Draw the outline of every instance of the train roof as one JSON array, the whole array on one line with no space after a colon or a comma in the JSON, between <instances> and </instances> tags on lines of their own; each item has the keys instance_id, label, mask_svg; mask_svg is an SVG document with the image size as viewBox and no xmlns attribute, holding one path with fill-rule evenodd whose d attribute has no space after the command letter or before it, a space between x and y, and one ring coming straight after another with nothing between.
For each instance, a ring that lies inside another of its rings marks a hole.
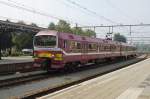
<instances>
[{"instance_id":1,"label":"train roof","mask_svg":"<svg viewBox=\"0 0 150 99\"><path fill-rule=\"evenodd\" d=\"M118 45L121 43L119 42L113 41L99 38L89 37L85 36L81 36L73 34L67 33L62 33L62 32L58 34L60 38L68 40L81 41L91 42L94 43L108 43L106 44L110 43L108 44L114 44Z\"/></svg>"},{"instance_id":2,"label":"train roof","mask_svg":"<svg viewBox=\"0 0 150 99\"><path fill-rule=\"evenodd\" d=\"M38 32L35 36L44 35L56 35L57 33L57 31L49 30L46 30Z\"/></svg>"},{"instance_id":3,"label":"train roof","mask_svg":"<svg viewBox=\"0 0 150 99\"><path fill-rule=\"evenodd\" d=\"M44 30L46 31L41 31L34 36L45 35L58 35L58 37L64 39L69 40L80 41L84 41L94 43L107 43L111 44L120 45L120 44L124 46L131 46L133 45L128 45L130 44L120 42L108 40L99 38L89 37L85 36L81 36L69 33L65 33L51 30Z\"/></svg>"},{"instance_id":4,"label":"train roof","mask_svg":"<svg viewBox=\"0 0 150 99\"><path fill-rule=\"evenodd\" d=\"M66 39L70 40L81 41L94 42L92 43L97 42L102 42L103 44L103 39L96 38L84 36L74 35L76 34L64 33L60 33L58 34L60 38Z\"/></svg>"}]
</instances>

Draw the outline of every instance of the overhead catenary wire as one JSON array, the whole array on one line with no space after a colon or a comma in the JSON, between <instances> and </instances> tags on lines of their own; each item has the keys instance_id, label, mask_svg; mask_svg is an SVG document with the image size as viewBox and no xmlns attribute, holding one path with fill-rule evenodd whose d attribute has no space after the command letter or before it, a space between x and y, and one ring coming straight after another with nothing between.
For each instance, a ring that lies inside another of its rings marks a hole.
<instances>
[{"instance_id":1,"label":"overhead catenary wire","mask_svg":"<svg viewBox=\"0 0 150 99\"><path fill-rule=\"evenodd\" d=\"M85 11L85 10L80 8L75 5L70 5L70 2L66 1L68 2L66 2L62 0L58 0L60 1L56 0L59 2L64 5L68 7L69 8L73 8L77 9L83 13L90 16L93 16L93 14L89 12ZM76 7L75 8L75 6L76 6Z\"/></svg>"},{"instance_id":2,"label":"overhead catenary wire","mask_svg":"<svg viewBox=\"0 0 150 99\"><path fill-rule=\"evenodd\" d=\"M77 9L79 11L80 11L85 14L93 17L93 14L88 12L83 9L78 8L80 7L75 7L75 5L70 5L70 3L68 2L66 2L62 0L58 0L56 1L64 5L70 9L70 8ZM80 21L80 22L90 24L94 24L90 22L85 21L87 22L84 22Z\"/></svg>"},{"instance_id":3,"label":"overhead catenary wire","mask_svg":"<svg viewBox=\"0 0 150 99\"><path fill-rule=\"evenodd\" d=\"M15 4L16 3L16 6L20 5L18 6L23 6L23 8L26 8L30 10L34 13L38 12L37 11L36 9L29 7L26 6L26 5L13 1L15 0L9 0L7 1L11 2ZM44 12L39 11L39 12L44 13ZM48 13L48 17L51 17L49 15ZM61 19L57 17L59 20ZM70 1L72 0L69 0ZM1 2L1 1L0 0L0 2ZM88 8L88 10L89 10L89 9ZM55 17L55 19L56 19L56 18ZM77 22L76 21L76 23L77 23ZM68 1L68 0L67 0L67 1Z\"/></svg>"},{"instance_id":4,"label":"overhead catenary wire","mask_svg":"<svg viewBox=\"0 0 150 99\"><path fill-rule=\"evenodd\" d=\"M140 21L129 15L123 10L121 9L117 6L110 1L112 0L105 0L107 4L117 11L119 13L126 17L127 19L131 18L129 19L135 20L139 22L140 22Z\"/></svg>"},{"instance_id":5,"label":"overhead catenary wire","mask_svg":"<svg viewBox=\"0 0 150 99\"><path fill-rule=\"evenodd\" d=\"M117 6L110 1L112 0L105 0L107 4L111 6L111 7L117 11L119 12L117 13L121 13L120 14L128 19L135 20L138 22L140 22L140 21L133 17L129 15L124 11ZM126 28L128 31L128 28L124 27L122 28Z\"/></svg>"},{"instance_id":6,"label":"overhead catenary wire","mask_svg":"<svg viewBox=\"0 0 150 99\"><path fill-rule=\"evenodd\" d=\"M75 5L80 8L83 9L88 12L104 20L114 24L118 24L118 23L112 20L107 18L104 16L98 14L97 12L93 11L88 8L83 6L78 3L74 2L76 1L69 0L65 0L74 5Z\"/></svg>"},{"instance_id":7,"label":"overhead catenary wire","mask_svg":"<svg viewBox=\"0 0 150 99\"><path fill-rule=\"evenodd\" d=\"M50 17L57 20L65 20L66 22L74 24L78 22L75 22L71 20L61 19L63 18L57 17L52 15L38 10L38 11L35 9L30 7L30 8L24 5L25 4L18 3L14 1L10 0L7 0L10 2L0 1L1 4L11 7L21 10L20 9L22 10L36 14L47 17ZM18 4L19 4L19 5L18 6ZM80 25L80 24L79 23L79 25Z\"/></svg>"},{"instance_id":8,"label":"overhead catenary wire","mask_svg":"<svg viewBox=\"0 0 150 99\"><path fill-rule=\"evenodd\" d=\"M96 12L91 10L91 9L85 7L71 0L65 0L72 4L80 8L81 9L85 10L85 11L94 15L97 17L99 17L99 18L111 23L116 24L121 24L119 23L118 23L112 20L107 18L104 16L100 15ZM113 30L113 27L112 28ZM125 26L125 28L126 28L126 27Z\"/></svg>"},{"instance_id":9,"label":"overhead catenary wire","mask_svg":"<svg viewBox=\"0 0 150 99\"><path fill-rule=\"evenodd\" d=\"M80 8L86 11L99 17L111 23L120 24L116 22L114 22L114 21L107 18L103 16L98 14L98 13L87 8L83 6L78 3L74 2L76 1L69 0L65 0L74 5L75 5ZM119 9L119 8L115 6L110 2L108 0L108 2L113 8L117 10L121 13L123 14L123 11ZM129 17L129 15L126 15L126 17ZM125 28L128 30L127 27L122 27ZM133 18L132 17L132 19L133 19Z\"/></svg>"}]
</instances>

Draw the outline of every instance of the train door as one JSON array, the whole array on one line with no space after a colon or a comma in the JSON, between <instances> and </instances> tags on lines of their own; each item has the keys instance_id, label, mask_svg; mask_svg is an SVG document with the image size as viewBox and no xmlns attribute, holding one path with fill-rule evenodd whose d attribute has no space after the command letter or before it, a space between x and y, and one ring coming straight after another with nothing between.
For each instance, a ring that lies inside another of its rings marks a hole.
<instances>
[{"instance_id":1,"label":"train door","mask_svg":"<svg viewBox=\"0 0 150 99\"><path fill-rule=\"evenodd\" d=\"M82 59L82 62L85 63L87 58L88 48L87 49L87 44L88 43L84 42L82 44L82 57L81 55Z\"/></svg>"},{"instance_id":2,"label":"train door","mask_svg":"<svg viewBox=\"0 0 150 99\"><path fill-rule=\"evenodd\" d=\"M120 56L124 55L123 54L122 48L122 44L120 42L119 44L119 48Z\"/></svg>"},{"instance_id":3,"label":"train door","mask_svg":"<svg viewBox=\"0 0 150 99\"><path fill-rule=\"evenodd\" d=\"M84 54L88 53L88 45L85 41L84 44Z\"/></svg>"}]
</instances>

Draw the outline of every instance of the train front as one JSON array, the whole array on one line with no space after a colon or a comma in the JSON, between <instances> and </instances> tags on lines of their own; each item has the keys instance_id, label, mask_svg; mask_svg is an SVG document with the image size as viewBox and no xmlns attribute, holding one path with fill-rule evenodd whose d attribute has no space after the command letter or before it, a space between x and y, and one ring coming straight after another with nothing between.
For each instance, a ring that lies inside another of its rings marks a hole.
<instances>
[{"instance_id":1,"label":"train front","mask_svg":"<svg viewBox=\"0 0 150 99\"><path fill-rule=\"evenodd\" d=\"M34 59L35 57L34 62L35 62L34 65L36 67L40 67L45 70L49 71L50 70L54 70L58 69L63 68L63 54L60 48L58 48L58 33L55 31L42 31L38 33L37 33L34 38L33 42L34 48Z\"/></svg>"}]
</instances>

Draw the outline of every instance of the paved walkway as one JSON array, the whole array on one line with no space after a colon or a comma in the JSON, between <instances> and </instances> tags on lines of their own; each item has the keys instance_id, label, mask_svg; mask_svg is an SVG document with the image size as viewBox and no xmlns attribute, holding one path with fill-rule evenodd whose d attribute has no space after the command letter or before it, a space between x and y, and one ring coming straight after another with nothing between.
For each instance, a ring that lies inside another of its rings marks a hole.
<instances>
[{"instance_id":1,"label":"paved walkway","mask_svg":"<svg viewBox=\"0 0 150 99\"><path fill-rule=\"evenodd\" d=\"M116 71L99 77L82 83L62 90L48 95L40 98L45 99L150 99L150 58L148 59L143 61L135 64L131 66Z\"/></svg>"}]
</instances>

